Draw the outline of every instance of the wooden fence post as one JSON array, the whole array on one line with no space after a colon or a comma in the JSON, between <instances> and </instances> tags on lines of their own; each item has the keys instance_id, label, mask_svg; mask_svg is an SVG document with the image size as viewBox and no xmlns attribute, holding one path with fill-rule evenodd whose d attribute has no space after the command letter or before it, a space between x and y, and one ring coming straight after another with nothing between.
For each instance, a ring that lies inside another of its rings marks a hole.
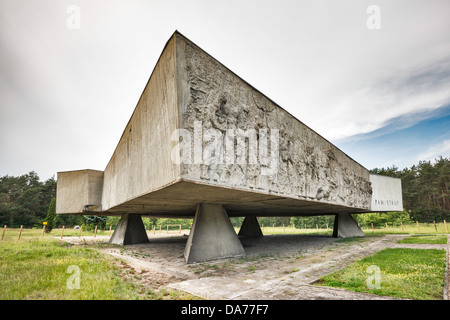
<instances>
[{"instance_id":1,"label":"wooden fence post","mask_svg":"<svg viewBox=\"0 0 450 320\"><path fill-rule=\"evenodd\" d=\"M109 232L109 236L111 236L112 225L110 225Z\"/></svg>"},{"instance_id":2,"label":"wooden fence post","mask_svg":"<svg viewBox=\"0 0 450 320\"><path fill-rule=\"evenodd\" d=\"M65 226L63 226L62 229L61 235L61 239L63 239L64 230Z\"/></svg>"},{"instance_id":3,"label":"wooden fence post","mask_svg":"<svg viewBox=\"0 0 450 320\"><path fill-rule=\"evenodd\" d=\"M435 221L433 221L434 226L437 233L437 227Z\"/></svg>"},{"instance_id":4,"label":"wooden fence post","mask_svg":"<svg viewBox=\"0 0 450 320\"><path fill-rule=\"evenodd\" d=\"M20 240L23 227L23 225L21 225L19 232L18 240L19 239Z\"/></svg>"},{"instance_id":5,"label":"wooden fence post","mask_svg":"<svg viewBox=\"0 0 450 320\"><path fill-rule=\"evenodd\" d=\"M80 226L79 237L80 239L82 232L82 226Z\"/></svg>"},{"instance_id":6,"label":"wooden fence post","mask_svg":"<svg viewBox=\"0 0 450 320\"><path fill-rule=\"evenodd\" d=\"M44 223L42 231L42 237L44 237L45 229L46 225Z\"/></svg>"},{"instance_id":7,"label":"wooden fence post","mask_svg":"<svg viewBox=\"0 0 450 320\"><path fill-rule=\"evenodd\" d=\"M372 231L373 232L374 232L374 228L373 223L371 223Z\"/></svg>"},{"instance_id":8,"label":"wooden fence post","mask_svg":"<svg viewBox=\"0 0 450 320\"><path fill-rule=\"evenodd\" d=\"M97 225L95 225L94 236L95 239L97 232Z\"/></svg>"},{"instance_id":9,"label":"wooden fence post","mask_svg":"<svg viewBox=\"0 0 450 320\"><path fill-rule=\"evenodd\" d=\"M2 236L2 241L3 241L5 234L7 225L4 225Z\"/></svg>"}]
</instances>

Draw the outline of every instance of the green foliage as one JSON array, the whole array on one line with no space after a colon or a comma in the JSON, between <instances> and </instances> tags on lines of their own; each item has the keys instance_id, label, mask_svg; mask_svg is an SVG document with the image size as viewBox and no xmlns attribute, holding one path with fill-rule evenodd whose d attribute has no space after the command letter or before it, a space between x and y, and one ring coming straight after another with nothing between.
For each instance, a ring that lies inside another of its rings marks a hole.
<instances>
[{"instance_id":1,"label":"green foliage","mask_svg":"<svg viewBox=\"0 0 450 320\"><path fill-rule=\"evenodd\" d=\"M161 227L163 229L167 227L167 225L178 225L180 224L182 229L190 229L193 221L192 219L183 219L161 218L144 218L143 221L148 230L152 230L154 225L155 229L158 229ZM172 229L174 228L176 227L172 227Z\"/></svg>"},{"instance_id":2,"label":"green foliage","mask_svg":"<svg viewBox=\"0 0 450 320\"><path fill-rule=\"evenodd\" d=\"M258 217L258 221L261 226L267 226L265 227L272 226L278 226L276 227L282 226L286 226L290 225L290 217Z\"/></svg>"},{"instance_id":3,"label":"green foliage","mask_svg":"<svg viewBox=\"0 0 450 320\"><path fill-rule=\"evenodd\" d=\"M306 224L306 228L315 228L317 227L323 229L327 227L328 225L328 228L333 228L335 216L333 215L322 216L303 216L291 217L291 224L292 224L298 229L304 229Z\"/></svg>"},{"instance_id":4,"label":"green foliage","mask_svg":"<svg viewBox=\"0 0 450 320\"><path fill-rule=\"evenodd\" d=\"M389 226L400 226L402 222L403 224L407 224L412 222L409 211L402 211L398 212L376 213L376 212L354 215L353 215L358 224L359 223L361 227L371 228L372 224L374 228L386 227L385 226L387 222Z\"/></svg>"},{"instance_id":5,"label":"green foliage","mask_svg":"<svg viewBox=\"0 0 450 320\"><path fill-rule=\"evenodd\" d=\"M93 230L96 225L98 229L105 229L106 223L109 217L105 216L86 215L82 217L84 218L85 222L83 225L83 229L86 230Z\"/></svg>"},{"instance_id":6,"label":"green foliage","mask_svg":"<svg viewBox=\"0 0 450 320\"><path fill-rule=\"evenodd\" d=\"M6 175L0 178L0 225L7 225L13 227L17 227L21 225L25 227L40 227L46 216L52 198L56 197L56 182L53 177L43 182L40 181L38 176L33 170L29 173L16 177Z\"/></svg>"},{"instance_id":7,"label":"green foliage","mask_svg":"<svg viewBox=\"0 0 450 320\"><path fill-rule=\"evenodd\" d=\"M47 224L45 230L48 234L49 233L52 231L54 225L56 214L56 198L52 198L51 202L50 203L46 219Z\"/></svg>"},{"instance_id":8,"label":"green foliage","mask_svg":"<svg viewBox=\"0 0 450 320\"><path fill-rule=\"evenodd\" d=\"M181 225L181 228L185 230L189 230L193 221L192 219L182 219L160 218L156 218L142 217L143 223L147 230L153 230L154 227L156 231L160 228L166 231L167 225ZM120 221L121 216L109 216L105 222L105 226L108 230L110 226L114 229ZM168 229L171 230L176 229L176 227L174 226Z\"/></svg>"}]
</instances>

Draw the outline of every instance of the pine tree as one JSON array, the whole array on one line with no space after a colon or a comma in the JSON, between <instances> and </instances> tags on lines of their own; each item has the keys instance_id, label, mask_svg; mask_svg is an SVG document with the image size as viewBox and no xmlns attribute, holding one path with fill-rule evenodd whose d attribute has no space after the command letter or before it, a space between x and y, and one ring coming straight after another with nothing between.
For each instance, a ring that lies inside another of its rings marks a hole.
<instances>
[{"instance_id":1,"label":"pine tree","mask_svg":"<svg viewBox=\"0 0 450 320\"><path fill-rule=\"evenodd\" d=\"M54 221L56 214L56 198L52 198L51 202L50 203L46 219L47 224L45 229L46 233L50 233L52 230L54 225Z\"/></svg>"}]
</instances>

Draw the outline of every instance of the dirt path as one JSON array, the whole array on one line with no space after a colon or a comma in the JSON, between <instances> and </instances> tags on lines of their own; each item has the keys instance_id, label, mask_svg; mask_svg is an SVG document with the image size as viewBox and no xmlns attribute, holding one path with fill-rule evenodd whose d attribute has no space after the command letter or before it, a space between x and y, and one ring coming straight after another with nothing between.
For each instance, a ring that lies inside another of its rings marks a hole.
<instances>
[{"instance_id":1,"label":"dirt path","mask_svg":"<svg viewBox=\"0 0 450 320\"><path fill-rule=\"evenodd\" d=\"M347 300L394 299L370 294L358 293L345 290L311 285L323 275L340 269L353 262L388 247L439 248L449 249L449 245L415 245L397 243L405 235L389 235L381 237L364 237L347 241L325 236L285 235L270 235L257 239L242 239L247 255L241 258L225 259L187 265L183 256L187 235L149 235L150 243L121 247L109 245L102 245L97 248L103 252L120 259L123 265L139 274L142 283L154 287L163 286L184 291L208 299L222 299L226 300L243 299L253 300L292 299L300 300L315 299L343 299ZM65 240L74 243L78 243L82 240L65 238ZM95 241L103 241L98 236Z\"/></svg>"}]
</instances>

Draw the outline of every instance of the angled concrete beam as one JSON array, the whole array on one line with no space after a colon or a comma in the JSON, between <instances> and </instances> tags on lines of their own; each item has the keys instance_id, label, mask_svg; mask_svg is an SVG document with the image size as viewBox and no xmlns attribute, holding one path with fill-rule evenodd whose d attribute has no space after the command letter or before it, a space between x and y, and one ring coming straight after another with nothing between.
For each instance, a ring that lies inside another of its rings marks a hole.
<instances>
[{"instance_id":1,"label":"angled concrete beam","mask_svg":"<svg viewBox=\"0 0 450 320\"><path fill-rule=\"evenodd\" d=\"M239 231L238 236L255 237L262 237L263 235L262 231L258 222L256 216L246 216Z\"/></svg>"},{"instance_id":2,"label":"angled concrete beam","mask_svg":"<svg viewBox=\"0 0 450 320\"><path fill-rule=\"evenodd\" d=\"M143 243L148 243L149 241L148 237L146 233L144 225L140 215L138 214L123 214L110 239L109 242L114 244L125 245Z\"/></svg>"},{"instance_id":3,"label":"angled concrete beam","mask_svg":"<svg viewBox=\"0 0 450 320\"><path fill-rule=\"evenodd\" d=\"M364 236L364 233L353 218L350 213L340 213L335 215L335 219L333 233L333 237L344 238L351 237Z\"/></svg>"},{"instance_id":4,"label":"angled concrete beam","mask_svg":"<svg viewBox=\"0 0 450 320\"><path fill-rule=\"evenodd\" d=\"M197 209L185 249L184 254L187 263L197 262L236 256L245 254L244 248L238 238L225 210L222 205L216 204L200 204Z\"/></svg>"}]
</instances>

